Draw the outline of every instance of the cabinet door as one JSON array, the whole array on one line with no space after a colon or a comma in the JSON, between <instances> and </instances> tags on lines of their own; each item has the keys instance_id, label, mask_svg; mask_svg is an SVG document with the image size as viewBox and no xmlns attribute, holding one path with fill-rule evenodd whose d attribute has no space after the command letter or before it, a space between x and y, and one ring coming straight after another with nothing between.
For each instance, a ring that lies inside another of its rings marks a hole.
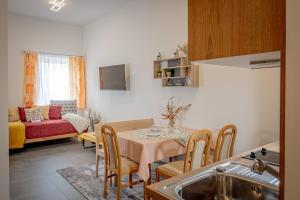
<instances>
[{"instance_id":1,"label":"cabinet door","mask_svg":"<svg viewBox=\"0 0 300 200\"><path fill-rule=\"evenodd\" d=\"M283 34L285 30L284 23L284 0L188 0L188 7L189 11L188 15L189 23L188 21L189 31L188 37L189 43L189 60L200 60L232 56L244 55L256 53L260 53L280 50L283 42Z\"/></svg>"}]
</instances>

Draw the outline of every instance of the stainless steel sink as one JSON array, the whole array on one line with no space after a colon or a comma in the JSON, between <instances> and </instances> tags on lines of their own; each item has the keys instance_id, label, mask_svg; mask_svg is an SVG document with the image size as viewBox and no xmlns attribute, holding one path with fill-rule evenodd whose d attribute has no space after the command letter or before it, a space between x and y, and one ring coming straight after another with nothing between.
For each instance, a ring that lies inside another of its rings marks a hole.
<instances>
[{"instance_id":1,"label":"stainless steel sink","mask_svg":"<svg viewBox=\"0 0 300 200\"><path fill-rule=\"evenodd\" d=\"M185 200L233 200L237 199L246 200L271 200L279 198L279 181L277 178L266 172L259 174L252 172L248 166L233 162L229 162L211 169L205 171L191 178L186 179L174 184L166 186L162 189L164 192L176 199Z\"/></svg>"},{"instance_id":2,"label":"stainless steel sink","mask_svg":"<svg viewBox=\"0 0 300 200\"><path fill-rule=\"evenodd\" d=\"M278 192L272 188L266 186L255 182L246 180L241 178L229 175L220 174L216 173L208 176L190 184L181 187L177 192L178 197L189 200L212 199L216 200L242 199L248 200L253 199L267 199L269 200L274 199L278 199Z\"/></svg>"}]
</instances>

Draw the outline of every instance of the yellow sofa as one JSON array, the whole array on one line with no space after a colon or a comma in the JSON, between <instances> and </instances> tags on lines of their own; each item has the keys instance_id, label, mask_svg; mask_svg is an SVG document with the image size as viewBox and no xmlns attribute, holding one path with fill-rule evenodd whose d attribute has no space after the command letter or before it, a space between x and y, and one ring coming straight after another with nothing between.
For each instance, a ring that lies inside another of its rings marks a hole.
<instances>
[{"instance_id":1,"label":"yellow sofa","mask_svg":"<svg viewBox=\"0 0 300 200\"><path fill-rule=\"evenodd\" d=\"M8 123L9 131L9 149L15 149L22 148L24 147L25 137L25 125L20 121L16 122L10 122Z\"/></svg>"}]
</instances>

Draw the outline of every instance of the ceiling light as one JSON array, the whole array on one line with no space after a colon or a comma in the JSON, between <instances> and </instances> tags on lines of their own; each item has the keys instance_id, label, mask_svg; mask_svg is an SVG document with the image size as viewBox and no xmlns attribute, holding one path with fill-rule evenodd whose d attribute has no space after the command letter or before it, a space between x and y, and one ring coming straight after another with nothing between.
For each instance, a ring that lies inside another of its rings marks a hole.
<instances>
[{"instance_id":1,"label":"ceiling light","mask_svg":"<svg viewBox=\"0 0 300 200\"><path fill-rule=\"evenodd\" d=\"M50 10L58 12L56 11L59 11L64 5L65 7L65 3L64 1L66 0L49 0Z\"/></svg>"}]
</instances>

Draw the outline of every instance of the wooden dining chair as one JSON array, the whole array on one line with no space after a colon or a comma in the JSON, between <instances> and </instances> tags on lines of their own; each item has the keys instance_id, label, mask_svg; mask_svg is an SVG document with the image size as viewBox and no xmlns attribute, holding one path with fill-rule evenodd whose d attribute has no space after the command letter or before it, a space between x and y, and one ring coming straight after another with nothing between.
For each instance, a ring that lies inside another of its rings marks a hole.
<instances>
[{"instance_id":1,"label":"wooden dining chair","mask_svg":"<svg viewBox=\"0 0 300 200\"><path fill-rule=\"evenodd\" d=\"M105 199L107 195L107 181L113 177L115 177L117 190L117 200L121 199L120 198L120 193L122 188L129 187L136 184L144 182L143 180L138 180L134 181L130 177L127 184L122 183L122 176L127 176L132 177L132 174L138 172L138 164L135 162L126 158L120 156L120 152L116 134L115 130L111 126L103 125L101 129L101 133L102 133L105 162L104 183L104 191L103 195ZM144 192L145 190L145 182L144 184Z\"/></svg>"},{"instance_id":2,"label":"wooden dining chair","mask_svg":"<svg viewBox=\"0 0 300 200\"><path fill-rule=\"evenodd\" d=\"M103 146L103 142L102 138L101 127L105 125L111 126L117 132L132 131L130 130L142 129L151 127L154 123L154 120L151 118L148 119L131 120L127 121L118 121L114 122L100 123L95 125L96 145L96 175L98 178L98 171L100 159L102 157L103 159L104 155L104 151L103 148L99 148Z\"/></svg>"},{"instance_id":3,"label":"wooden dining chair","mask_svg":"<svg viewBox=\"0 0 300 200\"><path fill-rule=\"evenodd\" d=\"M156 180L160 182L160 176L167 178L183 174L189 171L197 169L207 165L208 161L208 154L210 145L211 135L211 131L209 130L198 130L193 133L190 138L187 147L184 161L176 161L165 164L160 166L156 168Z\"/></svg>"},{"instance_id":4,"label":"wooden dining chair","mask_svg":"<svg viewBox=\"0 0 300 200\"><path fill-rule=\"evenodd\" d=\"M237 130L236 126L235 126L231 124L223 127L219 132L215 147L214 152L213 162L218 162L218 161L232 157L233 153L233 152Z\"/></svg>"},{"instance_id":5,"label":"wooden dining chair","mask_svg":"<svg viewBox=\"0 0 300 200\"><path fill-rule=\"evenodd\" d=\"M100 158L104 158L103 140L102 138L101 127L99 123L97 126L96 124L95 130L96 142L95 140L96 147L95 145L96 153L96 177L98 177L99 173L99 166Z\"/></svg>"}]
</instances>

